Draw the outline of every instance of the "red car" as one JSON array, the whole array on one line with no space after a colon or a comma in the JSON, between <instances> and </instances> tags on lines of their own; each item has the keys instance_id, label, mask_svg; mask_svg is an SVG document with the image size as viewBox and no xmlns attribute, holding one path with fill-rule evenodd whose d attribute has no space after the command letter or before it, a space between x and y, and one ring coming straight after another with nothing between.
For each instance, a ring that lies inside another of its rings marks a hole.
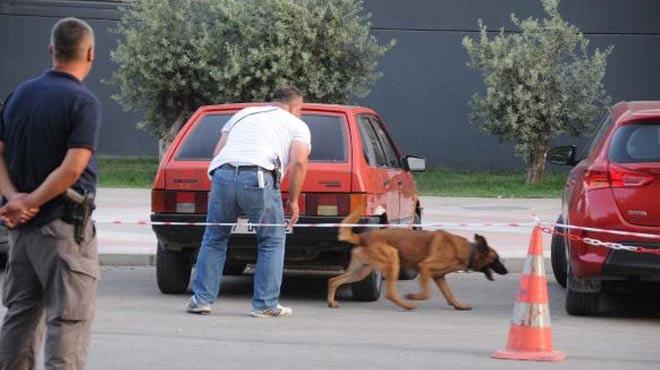
<instances>
[{"instance_id":1,"label":"red car","mask_svg":"<svg viewBox=\"0 0 660 370\"><path fill-rule=\"evenodd\" d=\"M312 150L307 175L300 200L300 224L338 223L353 210L360 209L366 216L361 222L373 224L396 223L415 225L421 223L422 209L411 171L426 169L422 158L402 156L392 140L378 114L370 109L361 107L317 104L305 104L302 118L310 128L312 139ZM180 131L161 162L152 190L152 221L205 222L207 209L207 196L211 186L207 174L207 168L224 123L237 111L253 104L227 104L201 107ZM157 282L162 293L182 293L186 291L196 256L204 230L203 226L161 225L152 226L158 238L157 263ZM337 228L295 228L287 235L285 267L289 269L340 271L346 267L349 260L350 246L337 241ZM244 226L236 226L230 239L225 274L240 274L256 260L256 238L253 231ZM361 282L352 285L353 298L360 300L377 300L380 294L382 277L379 273L374 273ZM288 183L286 177L281 187L284 204L287 197ZM402 271L402 278L413 278L414 274L409 271Z\"/></svg>"},{"instance_id":2,"label":"red car","mask_svg":"<svg viewBox=\"0 0 660 370\"><path fill-rule=\"evenodd\" d=\"M551 149L547 154L550 162L575 166L569 174L562 198L562 212L557 222L577 226L651 234L660 236L660 101L650 102L623 102L616 104L597 128L590 144L582 156L578 158L575 146L564 146ZM607 242L614 242L629 246L641 246L652 249L660 248L660 238L646 238L572 229L562 234L553 235L551 252L553 271L557 281L566 288L566 311L573 315L596 315L599 309L599 296L603 288L621 283L660 282L660 256L613 249L586 243L576 238L589 238ZM558 226L555 231L565 232Z\"/></svg>"}]
</instances>

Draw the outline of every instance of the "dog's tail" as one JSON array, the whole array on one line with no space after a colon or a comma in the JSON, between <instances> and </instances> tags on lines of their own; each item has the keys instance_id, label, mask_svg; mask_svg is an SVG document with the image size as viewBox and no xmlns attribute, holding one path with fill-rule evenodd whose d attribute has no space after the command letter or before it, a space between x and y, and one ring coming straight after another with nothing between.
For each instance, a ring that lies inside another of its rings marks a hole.
<instances>
[{"instance_id":1,"label":"dog's tail","mask_svg":"<svg viewBox=\"0 0 660 370\"><path fill-rule=\"evenodd\" d=\"M352 231L352 227L348 226L340 226L338 236L338 240L346 242L355 245L359 244L359 235ZM341 221L341 224L354 224L362 218L362 212L358 210L350 214Z\"/></svg>"}]
</instances>

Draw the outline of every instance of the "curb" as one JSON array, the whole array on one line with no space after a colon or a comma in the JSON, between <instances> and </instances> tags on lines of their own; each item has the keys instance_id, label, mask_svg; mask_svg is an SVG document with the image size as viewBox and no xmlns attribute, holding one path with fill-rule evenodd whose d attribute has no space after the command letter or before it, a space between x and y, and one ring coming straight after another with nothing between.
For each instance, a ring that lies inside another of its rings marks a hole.
<instances>
[{"instance_id":1,"label":"curb","mask_svg":"<svg viewBox=\"0 0 660 370\"><path fill-rule=\"evenodd\" d=\"M156 256L152 254L101 254L99 256L100 264L107 266L156 266ZM510 257L508 258L503 258L503 262L511 274L512 273L522 273L527 257ZM550 258L544 258L546 274L552 272Z\"/></svg>"}]
</instances>

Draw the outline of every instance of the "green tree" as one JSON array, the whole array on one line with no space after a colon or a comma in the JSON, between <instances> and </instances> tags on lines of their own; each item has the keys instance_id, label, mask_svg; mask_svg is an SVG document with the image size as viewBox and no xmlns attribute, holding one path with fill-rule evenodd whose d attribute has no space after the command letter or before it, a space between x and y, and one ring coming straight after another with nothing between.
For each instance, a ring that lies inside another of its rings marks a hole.
<instances>
[{"instance_id":1,"label":"green tree","mask_svg":"<svg viewBox=\"0 0 660 370\"><path fill-rule=\"evenodd\" d=\"M505 33L503 29L491 40L488 36L486 26L479 20L480 36L474 40L466 36L462 41L470 57L469 66L482 72L485 90L482 94L475 94L471 101L472 112L471 121L480 126L486 132L515 143L516 153L527 163L527 183L538 183L542 181L545 168L545 155L551 138L565 133L577 136L588 131L594 118L609 101L603 83L607 61L612 49L589 51L589 42L577 28L564 20L558 10L560 0L541 0L548 17L541 20L530 18L521 21L513 13L510 18L519 32Z\"/></svg>"},{"instance_id":2,"label":"green tree","mask_svg":"<svg viewBox=\"0 0 660 370\"><path fill-rule=\"evenodd\" d=\"M119 65L111 81L119 87L119 93L113 97L127 110L142 111L145 115L138 127L154 134L168 145L195 109L201 105L234 102L264 101L270 99L274 89L285 83L293 83L305 92L308 101L345 104L351 99L368 95L375 81L382 76L377 70L378 59L394 45L394 40L381 46L370 32L370 14L366 14L360 0L134 0L121 8L122 16L118 26L114 31L119 37L118 45L110 57Z\"/></svg>"}]
</instances>

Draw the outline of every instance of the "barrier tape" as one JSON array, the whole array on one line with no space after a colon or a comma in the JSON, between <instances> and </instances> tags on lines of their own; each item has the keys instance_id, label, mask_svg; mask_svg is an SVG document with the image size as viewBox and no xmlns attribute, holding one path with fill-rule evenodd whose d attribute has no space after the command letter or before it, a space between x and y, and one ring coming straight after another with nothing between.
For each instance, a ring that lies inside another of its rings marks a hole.
<instances>
[{"instance_id":1,"label":"barrier tape","mask_svg":"<svg viewBox=\"0 0 660 370\"><path fill-rule=\"evenodd\" d=\"M552 235L559 235L565 237L571 241L581 241L589 245L603 247L615 250L622 250L637 253L641 253L652 254L660 256L660 248L648 248L640 246L629 246L621 243L607 242L592 238L585 238L566 232L561 232L546 226L541 226L542 232ZM562 227L562 224L556 224L556 226ZM656 235L653 237L660 237Z\"/></svg>"},{"instance_id":2,"label":"barrier tape","mask_svg":"<svg viewBox=\"0 0 660 370\"><path fill-rule=\"evenodd\" d=\"M112 224L116 225L129 224L149 226L214 226L235 227L239 226L248 228L263 227L285 227L289 231L293 228L333 228L342 227L383 228L405 228L420 227L424 229L453 228L514 227L530 227L539 226L544 233L551 235L560 235L572 241L581 241L593 246L603 247L615 250L623 250L636 253L646 253L660 256L660 248L648 248L640 246L631 246L613 242L606 242L592 238L587 238L556 230L555 228L579 230L626 236L632 236L644 238L660 239L660 235L654 234L631 232L587 227L557 223L544 222L537 215L533 214L534 222L524 223L509 222L501 223L437 223L415 224L361 224L323 223L305 224L299 223L292 226L279 223L261 223L239 222L226 223L214 222L188 222L166 221L148 221L144 220L132 221L113 220L109 221L96 221L97 224Z\"/></svg>"},{"instance_id":3,"label":"barrier tape","mask_svg":"<svg viewBox=\"0 0 660 370\"><path fill-rule=\"evenodd\" d=\"M456 227L460 228L481 227L533 227L536 223L512 223L438 223L416 224L396 224L392 223L386 224L360 224L324 223L304 224L298 223L292 226L295 228L333 228L342 226L349 227L380 228L403 228L420 227L426 229L449 228ZM273 223L252 223L248 222L244 223L238 222L229 223L207 222L188 222L166 221L150 221L142 220L132 221L110 220L96 220L96 224L113 224L117 225L128 224L150 226L148 225L163 226L224 226L231 227L235 226L258 227L287 227L287 224Z\"/></svg>"}]
</instances>

